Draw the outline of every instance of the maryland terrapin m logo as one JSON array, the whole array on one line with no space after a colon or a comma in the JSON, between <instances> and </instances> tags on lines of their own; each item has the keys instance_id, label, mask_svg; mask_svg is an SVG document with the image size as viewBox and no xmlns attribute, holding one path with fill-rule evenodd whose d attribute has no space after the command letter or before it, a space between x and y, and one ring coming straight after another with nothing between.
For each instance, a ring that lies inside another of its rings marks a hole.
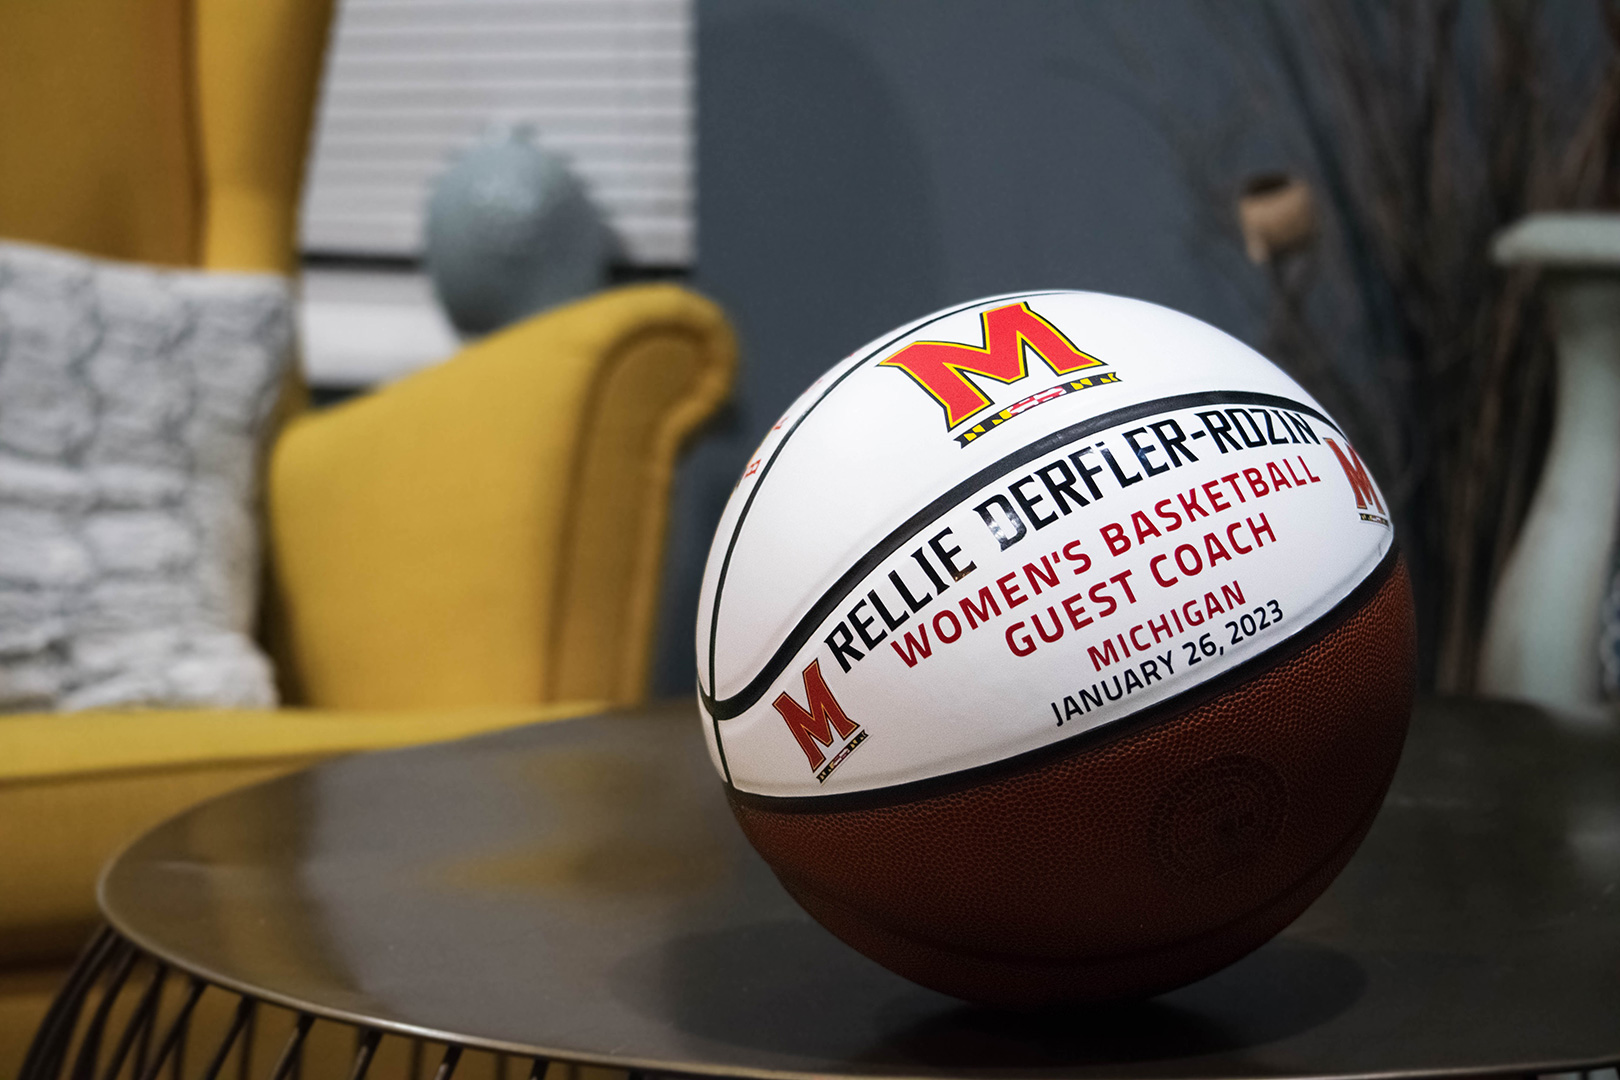
<instances>
[{"instance_id":1,"label":"maryland terrapin m logo","mask_svg":"<svg viewBox=\"0 0 1620 1080\"><path fill-rule=\"evenodd\" d=\"M868 733L848 717L826 684L817 660L812 662L801 674L808 707L801 706L785 691L778 695L773 704L805 754L818 782L824 782L831 773L858 746L868 739ZM823 748L832 748L836 742L841 745L829 762Z\"/></svg>"},{"instance_id":2,"label":"maryland terrapin m logo","mask_svg":"<svg viewBox=\"0 0 1620 1080\"><path fill-rule=\"evenodd\" d=\"M1384 515L1386 511L1359 455L1347 441L1342 449L1333 438L1323 438L1327 445L1332 449L1351 487L1361 520L1389 527L1389 519ZM1376 508L1376 513L1370 512L1370 508Z\"/></svg>"},{"instance_id":3,"label":"maryland terrapin m logo","mask_svg":"<svg viewBox=\"0 0 1620 1080\"><path fill-rule=\"evenodd\" d=\"M1105 366L1102 361L1079 349L1057 328L1020 301L980 313L982 345L933 341L913 342L878 364L898 368L911 377L943 409L948 430L958 427L990 407L993 401L968 375L976 375L1010 385L1029 376L1027 356L1031 352L1059 377ZM956 435L957 442L963 446L1015 416L1068 393L1118 381L1117 373L1104 372L1066 381L1014 403Z\"/></svg>"}]
</instances>

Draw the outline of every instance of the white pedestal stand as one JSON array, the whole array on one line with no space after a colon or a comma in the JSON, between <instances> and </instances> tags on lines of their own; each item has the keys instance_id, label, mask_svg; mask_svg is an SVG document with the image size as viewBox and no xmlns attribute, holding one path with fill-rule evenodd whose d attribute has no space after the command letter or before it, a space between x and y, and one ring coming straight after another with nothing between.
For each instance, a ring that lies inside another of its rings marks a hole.
<instances>
[{"instance_id":1,"label":"white pedestal stand","mask_svg":"<svg viewBox=\"0 0 1620 1080\"><path fill-rule=\"evenodd\" d=\"M1493 252L1499 265L1539 264L1549 271L1548 284L1557 342L1557 381L1554 425L1546 463L1526 521L1493 599L1482 650L1480 686L1487 693L1568 708L1600 703L1600 606L1609 586L1613 552L1620 523L1620 214L1544 214L1528 217L1499 235Z\"/></svg>"}]
</instances>

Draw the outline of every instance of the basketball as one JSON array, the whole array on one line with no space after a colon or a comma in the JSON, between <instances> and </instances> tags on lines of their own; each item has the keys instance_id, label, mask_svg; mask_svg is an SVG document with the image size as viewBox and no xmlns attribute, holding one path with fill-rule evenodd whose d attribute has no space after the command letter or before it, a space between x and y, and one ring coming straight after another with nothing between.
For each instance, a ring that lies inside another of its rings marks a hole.
<instances>
[{"instance_id":1,"label":"basketball","mask_svg":"<svg viewBox=\"0 0 1620 1080\"><path fill-rule=\"evenodd\" d=\"M697 639L698 691L708 749L741 829L799 905L841 940L905 978L963 1000L1010 1007L1150 996L1207 976L1267 942L1317 898L1349 860L1377 814L1405 740L1415 671L1411 592L1383 495L1341 427L1290 377L1246 345L1199 320L1153 304L1097 293L1046 290L948 307L879 338L831 368L786 411L747 464L718 526L701 589Z\"/></svg>"}]
</instances>

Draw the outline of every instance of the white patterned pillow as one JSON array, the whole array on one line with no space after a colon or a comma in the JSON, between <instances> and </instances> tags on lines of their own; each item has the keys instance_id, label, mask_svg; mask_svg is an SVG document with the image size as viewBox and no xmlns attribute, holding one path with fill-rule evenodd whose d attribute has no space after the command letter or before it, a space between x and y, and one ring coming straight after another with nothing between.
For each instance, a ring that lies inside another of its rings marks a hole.
<instances>
[{"instance_id":1,"label":"white patterned pillow","mask_svg":"<svg viewBox=\"0 0 1620 1080\"><path fill-rule=\"evenodd\" d=\"M173 271L93 259L33 245L0 241L0 711L113 706L272 706L276 699L270 665L250 638L259 581L259 466L267 422L290 361L293 326L289 283L273 275Z\"/></svg>"}]
</instances>

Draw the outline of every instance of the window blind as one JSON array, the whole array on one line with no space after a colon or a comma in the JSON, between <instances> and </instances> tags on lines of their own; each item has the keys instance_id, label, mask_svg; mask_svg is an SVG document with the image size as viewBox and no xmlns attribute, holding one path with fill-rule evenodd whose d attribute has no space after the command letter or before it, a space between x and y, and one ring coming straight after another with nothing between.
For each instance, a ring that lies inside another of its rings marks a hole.
<instances>
[{"instance_id":1,"label":"window blind","mask_svg":"<svg viewBox=\"0 0 1620 1080\"><path fill-rule=\"evenodd\" d=\"M340 0L327 57L301 226L305 252L366 256L413 256L421 254L423 212L431 182L494 121L526 121L536 126L541 144L565 154L621 237L630 262L644 266L686 266L693 257L691 0Z\"/></svg>"}]
</instances>

